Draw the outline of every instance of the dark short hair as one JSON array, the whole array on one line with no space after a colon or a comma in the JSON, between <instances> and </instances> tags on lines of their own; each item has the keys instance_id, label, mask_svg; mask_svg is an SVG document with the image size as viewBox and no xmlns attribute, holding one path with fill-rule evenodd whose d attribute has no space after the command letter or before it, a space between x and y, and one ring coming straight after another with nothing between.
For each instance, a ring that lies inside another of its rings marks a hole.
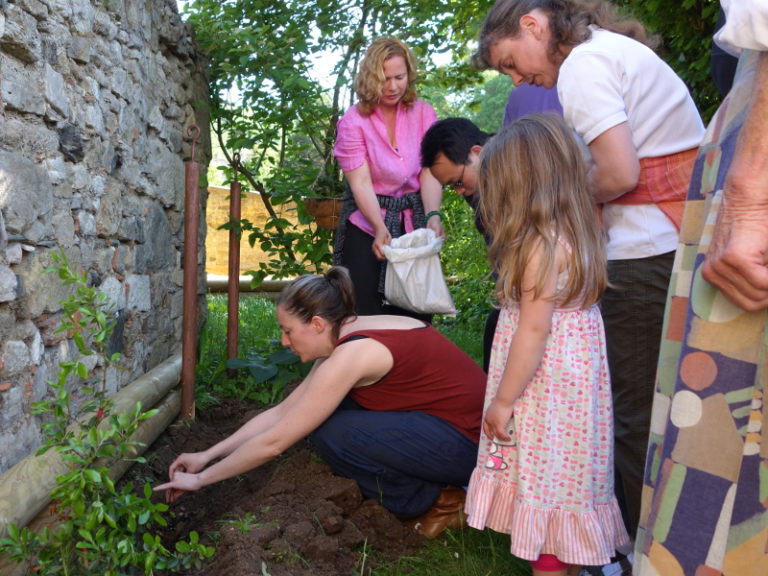
<instances>
[{"instance_id":1,"label":"dark short hair","mask_svg":"<svg viewBox=\"0 0 768 576\"><path fill-rule=\"evenodd\" d=\"M472 147L476 145L483 146L492 135L481 130L471 121L465 118L447 118L436 122L428 129L423 138L421 146L421 158L422 166L428 168L434 165L437 156L440 152L451 162L455 164L466 164Z\"/></svg>"}]
</instances>

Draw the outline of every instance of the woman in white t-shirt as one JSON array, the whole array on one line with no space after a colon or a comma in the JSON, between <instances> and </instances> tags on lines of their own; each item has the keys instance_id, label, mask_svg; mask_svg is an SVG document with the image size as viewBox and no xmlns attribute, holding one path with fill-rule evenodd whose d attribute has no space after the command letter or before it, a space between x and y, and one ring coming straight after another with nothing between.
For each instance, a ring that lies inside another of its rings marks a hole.
<instances>
[{"instance_id":1,"label":"woman in white t-shirt","mask_svg":"<svg viewBox=\"0 0 768 576\"><path fill-rule=\"evenodd\" d=\"M696 150L705 129L685 84L665 62L652 51L653 41L639 22L620 18L610 3L573 0L498 0L487 15L473 60L479 68L492 68L511 77L515 84L527 83L548 87L556 86L566 122L588 146L592 159L590 177L595 203L600 205L607 237L609 277L613 287L604 294L602 305L614 399L616 463L624 493L629 533L634 534L637 526L656 369L666 297L686 194Z\"/></svg>"}]
</instances>

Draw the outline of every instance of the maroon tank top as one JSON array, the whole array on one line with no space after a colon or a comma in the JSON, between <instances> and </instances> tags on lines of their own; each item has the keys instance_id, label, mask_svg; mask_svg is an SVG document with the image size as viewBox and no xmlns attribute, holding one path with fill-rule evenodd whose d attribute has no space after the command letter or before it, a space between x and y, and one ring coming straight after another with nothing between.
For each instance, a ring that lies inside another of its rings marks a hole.
<instances>
[{"instance_id":1,"label":"maroon tank top","mask_svg":"<svg viewBox=\"0 0 768 576\"><path fill-rule=\"evenodd\" d=\"M463 351L430 325L422 328L406 329L361 330L350 334L338 340L338 345L360 337L372 338L388 348L394 359L393 367L388 374L374 384L352 389L349 396L364 408L380 411L421 411L438 417L446 421L474 442L478 443L483 409L486 375L478 365Z\"/></svg>"}]
</instances>

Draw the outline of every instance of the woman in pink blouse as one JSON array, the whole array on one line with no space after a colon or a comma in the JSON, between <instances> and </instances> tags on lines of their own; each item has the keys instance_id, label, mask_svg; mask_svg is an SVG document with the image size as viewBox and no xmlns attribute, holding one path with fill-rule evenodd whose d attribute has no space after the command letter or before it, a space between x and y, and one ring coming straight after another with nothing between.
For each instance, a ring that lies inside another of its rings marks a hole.
<instances>
[{"instance_id":1,"label":"woman in pink blouse","mask_svg":"<svg viewBox=\"0 0 768 576\"><path fill-rule=\"evenodd\" d=\"M426 225L443 236L440 208L442 188L427 169L420 167L420 143L425 132L437 119L434 110L428 103L418 100L412 85L416 77L415 59L409 48L400 39L385 37L372 42L362 61L354 86L360 102L350 108L338 122L334 153L349 185L344 211L337 231L334 262L345 266L349 269L355 288L358 315L393 314L416 315L410 312L384 304L383 291L384 258L382 246L389 244L392 238Z\"/></svg>"}]
</instances>

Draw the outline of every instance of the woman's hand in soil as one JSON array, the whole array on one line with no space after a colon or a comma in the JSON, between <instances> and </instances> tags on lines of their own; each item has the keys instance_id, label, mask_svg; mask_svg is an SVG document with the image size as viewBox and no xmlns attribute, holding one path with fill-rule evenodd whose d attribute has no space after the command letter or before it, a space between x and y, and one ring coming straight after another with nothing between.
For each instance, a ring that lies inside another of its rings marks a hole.
<instances>
[{"instance_id":1,"label":"woman's hand in soil","mask_svg":"<svg viewBox=\"0 0 768 576\"><path fill-rule=\"evenodd\" d=\"M155 491L166 491L166 502L171 503L187 492L196 491L204 486L198 474L177 471L173 476L170 482L158 486L153 489Z\"/></svg>"},{"instance_id":2,"label":"woman's hand in soil","mask_svg":"<svg viewBox=\"0 0 768 576\"><path fill-rule=\"evenodd\" d=\"M197 452L195 453L183 453L177 457L169 467L169 478L174 479L176 472L196 473L203 469L208 464L209 459L204 452Z\"/></svg>"},{"instance_id":3,"label":"woman's hand in soil","mask_svg":"<svg viewBox=\"0 0 768 576\"><path fill-rule=\"evenodd\" d=\"M207 464L209 460L202 451L197 453L184 453L177 457L172 463L169 468L169 477L171 481L167 483L154 488L155 491L167 490L166 497L166 501L170 503L178 499L184 492L198 490L202 485L199 478L196 473L203 469ZM190 478L184 478L182 481L182 477L194 477L195 481Z\"/></svg>"}]
</instances>

